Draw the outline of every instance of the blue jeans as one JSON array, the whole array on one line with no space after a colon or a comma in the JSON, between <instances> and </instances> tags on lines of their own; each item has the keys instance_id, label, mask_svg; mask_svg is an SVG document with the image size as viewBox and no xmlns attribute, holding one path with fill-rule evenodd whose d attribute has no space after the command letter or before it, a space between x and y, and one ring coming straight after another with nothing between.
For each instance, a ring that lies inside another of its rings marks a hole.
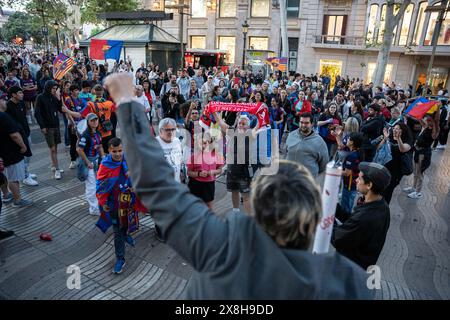
<instances>
[{"instance_id":1,"label":"blue jeans","mask_svg":"<svg viewBox=\"0 0 450 320\"><path fill-rule=\"evenodd\" d=\"M352 211L354 203L355 197L356 199L357 191L355 190L350 190L350 191L346 188L344 186L342 193L340 204L344 210L350 214L352 213Z\"/></svg>"},{"instance_id":2,"label":"blue jeans","mask_svg":"<svg viewBox=\"0 0 450 320\"><path fill-rule=\"evenodd\" d=\"M115 253L116 257L118 260L126 258L125 257L125 242L127 235L127 227L121 227L117 218L112 218L112 222L114 234L114 241Z\"/></svg>"}]
</instances>

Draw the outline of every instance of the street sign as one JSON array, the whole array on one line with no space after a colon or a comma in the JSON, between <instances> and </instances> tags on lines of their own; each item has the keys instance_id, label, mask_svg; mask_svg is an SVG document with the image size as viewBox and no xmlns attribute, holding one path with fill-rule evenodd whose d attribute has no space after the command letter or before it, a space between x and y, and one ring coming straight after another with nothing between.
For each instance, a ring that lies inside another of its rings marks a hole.
<instances>
[{"instance_id":1,"label":"street sign","mask_svg":"<svg viewBox=\"0 0 450 320\"><path fill-rule=\"evenodd\" d=\"M41 30L42 30L42 34L44 35L48 35L48 28L45 26L43 26Z\"/></svg>"}]
</instances>

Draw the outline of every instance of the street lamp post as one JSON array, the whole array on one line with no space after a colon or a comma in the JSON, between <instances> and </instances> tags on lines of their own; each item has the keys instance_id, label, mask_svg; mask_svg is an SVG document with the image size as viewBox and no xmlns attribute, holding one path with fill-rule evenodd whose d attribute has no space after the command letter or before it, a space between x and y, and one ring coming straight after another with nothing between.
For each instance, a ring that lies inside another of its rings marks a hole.
<instances>
[{"instance_id":1,"label":"street lamp post","mask_svg":"<svg viewBox=\"0 0 450 320\"><path fill-rule=\"evenodd\" d=\"M179 31L180 51L181 51L180 64L181 68L184 68L184 50L183 37L184 19L184 15L187 13L184 13L184 9L188 9L189 5L184 3L184 0L179 0L178 4L173 1L166 1L165 8L170 9L178 9L179 17Z\"/></svg>"},{"instance_id":2,"label":"street lamp post","mask_svg":"<svg viewBox=\"0 0 450 320\"><path fill-rule=\"evenodd\" d=\"M37 12L41 14L43 25L41 30L43 35L45 39L46 54L48 57L49 53L49 45L48 34L48 30L45 18L44 3L43 1L41 4L41 7L36 10Z\"/></svg>"},{"instance_id":3,"label":"street lamp post","mask_svg":"<svg viewBox=\"0 0 450 320\"><path fill-rule=\"evenodd\" d=\"M249 26L247 22L247 20L246 19L243 25L242 23L243 33L243 48L242 65L242 69L244 72L245 68L245 58L246 42L246 38Z\"/></svg>"},{"instance_id":4,"label":"street lamp post","mask_svg":"<svg viewBox=\"0 0 450 320\"><path fill-rule=\"evenodd\" d=\"M54 28L56 32L56 36L57 52L57 56L60 52L60 48L59 37L59 27L60 27L57 21L55 21L53 27L54 25Z\"/></svg>"}]
</instances>

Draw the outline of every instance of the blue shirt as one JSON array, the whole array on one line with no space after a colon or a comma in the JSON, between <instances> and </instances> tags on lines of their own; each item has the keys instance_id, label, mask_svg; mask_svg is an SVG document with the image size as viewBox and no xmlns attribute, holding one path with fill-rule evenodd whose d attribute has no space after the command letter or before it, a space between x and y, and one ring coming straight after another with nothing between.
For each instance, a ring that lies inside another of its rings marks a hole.
<instances>
[{"instance_id":1,"label":"blue shirt","mask_svg":"<svg viewBox=\"0 0 450 320\"><path fill-rule=\"evenodd\" d=\"M102 146L101 140L102 141L100 133L97 131L93 134L90 133L88 128L82 134L78 143L78 146L83 149L87 157L96 157L100 154L99 150Z\"/></svg>"}]
</instances>

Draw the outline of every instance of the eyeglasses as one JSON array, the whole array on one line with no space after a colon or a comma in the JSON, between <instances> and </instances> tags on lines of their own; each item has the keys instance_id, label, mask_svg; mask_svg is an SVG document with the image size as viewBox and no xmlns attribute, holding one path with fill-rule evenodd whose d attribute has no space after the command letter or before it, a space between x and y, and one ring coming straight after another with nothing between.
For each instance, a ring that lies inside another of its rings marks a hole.
<instances>
[{"instance_id":1,"label":"eyeglasses","mask_svg":"<svg viewBox=\"0 0 450 320\"><path fill-rule=\"evenodd\" d=\"M176 131L176 128L164 128L162 129L166 132L172 132Z\"/></svg>"}]
</instances>

